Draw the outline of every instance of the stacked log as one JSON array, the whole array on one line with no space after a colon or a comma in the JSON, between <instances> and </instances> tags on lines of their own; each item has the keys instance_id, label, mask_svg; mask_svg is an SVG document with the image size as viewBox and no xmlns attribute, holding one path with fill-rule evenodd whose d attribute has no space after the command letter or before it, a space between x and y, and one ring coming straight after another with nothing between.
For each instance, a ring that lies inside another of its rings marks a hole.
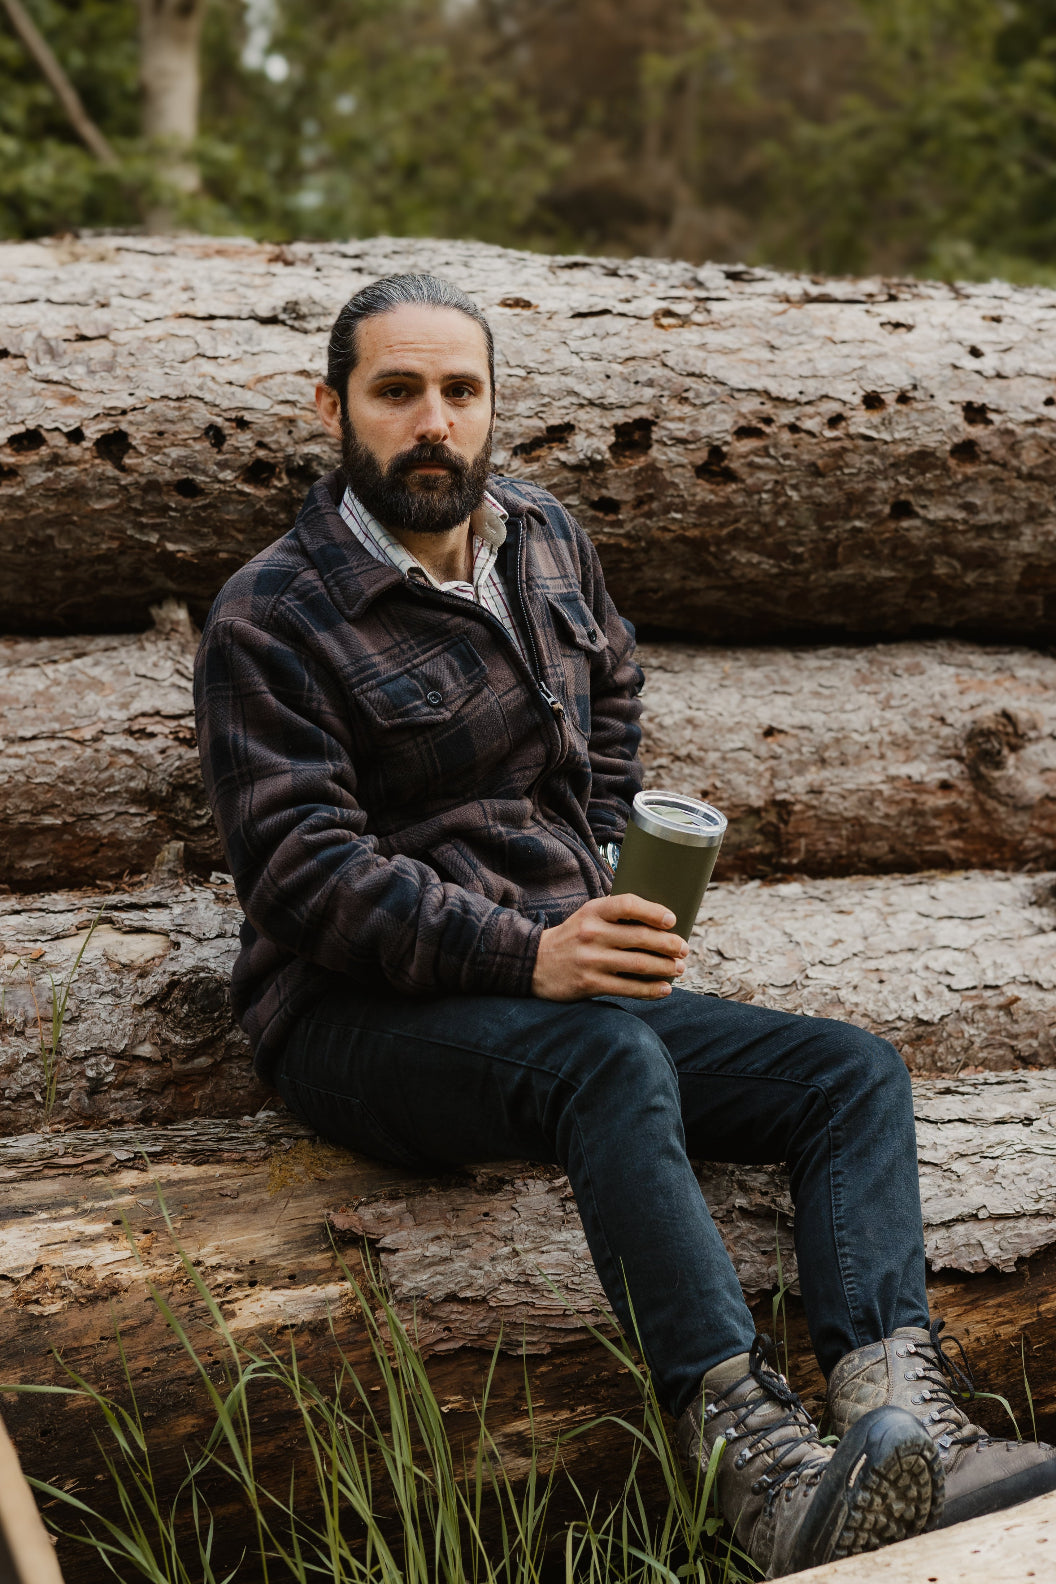
<instances>
[{"instance_id":1,"label":"stacked log","mask_svg":"<svg viewBox=\"0 0 1056 1584\"><path fill-rule=\"evenodd\" d=\"M730 817L719 874L727 878L802 873L811 877L985 866L1026 869L1056 868L1056 657L1027 649L976 645L949 639L845 648L735 649L648 642L639 651L645 675L642 759L651 783L710 799ZM202 787L195 746L191 677L198 635L184 605L156 606L152 628L134 634L0 639L0 882L21 891L110 880L148 869L163 844L182 841L189 870L204 877L224 864Z\"/></svg>"},{"instance_id":2,"label":"stacked log","mask_svg":"<svg viewBox=\"0 0 1056 1584\"><path fill-rule=\"evenodd\" d=\"M167 1426L157 1477L175 1486L203 1419L181 1350L148 1298L149 1283L167 1295L205 1358L218 1343L186 1262L205 1275L237 1340L254 1348L288 1335L325 1380L340 1347L364 1373L373 1368L364 1319L348 1279L370 1260L424 1351L452 1431L474 1433L474 1399L498 1344L491 1427L511 1473L526 1468L525 1357L540 1439L634 1405L626 1374L592 1334L607 1318L567 1181L551 1166L502 1162L426 1180L320 1145L256 1078L226 997L241 918L197 772L190 685L198 622L226 574L289 525L306 484L333 461L307 403L333 309L354 288L385 270L428 267L472 289L494 320L499 346L498 466L554 488L593 534L620 608L647 627L644 757L649 782L709 797L731 815L722 863L697 923L687 983L706 992L854 1022L896 1042L914 1076L931 1304L966 1341L981 1376L1025 1411L1024 1362L1040 1427L1056 1425L1056 1039L1056 659L1041 648L1053 633L1056 349L1051 292L899 282L838 282L655 261L549 259L466 244L372 242L272 250L222 239L110 239L0 246L0 508L11 528L0 549L0 1112L0 1382L61 1380L54 1358L117 1382L116 1319L144 1411ZM798 1303L790 1201L781 1169L699 1165L701 1187L766 1329L780 1270L791 1364L814 1402L822 1392ZM4 1407L28 1472L51 1476L56 1436L69 1478L93 1481L97 1455L81 1404L20 1398ZM617 1489L631 1451L612 1433L571 1443L563 1455L572 1475ZM262 1425L261 1468L289 1480L289 1409L276 1397ZM94 1577L78 1557L68 1579Z\"/></svg>"},{"instance_id":3,"label":"stacked log","mask_svg":"<svg viewBox=\"0 0 1056 1584\"><path fill-rule=\"evenodd\" d=\"M1014 642L1051 642L1056 601L1056 340L1051 293L994 283L951 286L917 281L827 280L731 266L557 258L456 242L374 240L271 248L229 238L116 238L0 245L0 402L8 420L0 445L0 499L17 531L0 546L0 623L19 632L109 630L147 624L149 606L169 596L188 599L198 620L227 575L290 525L305 488L333 459L309 401L336 306L367 281L394 270L425 269L457 279L490 315L499 345L496 465L552 488L580 516L598 545L615 600L629 618L711 641L757 642L816 634L900 637L932 630Z\"/></svg>"}]
</instances>

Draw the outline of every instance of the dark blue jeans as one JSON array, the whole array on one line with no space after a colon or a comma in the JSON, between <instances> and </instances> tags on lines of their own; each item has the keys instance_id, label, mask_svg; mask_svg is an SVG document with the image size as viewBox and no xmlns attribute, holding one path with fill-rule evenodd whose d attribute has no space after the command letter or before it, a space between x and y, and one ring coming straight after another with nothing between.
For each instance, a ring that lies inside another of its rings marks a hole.
<instances>
[{"instance_id":1,"label":"dark blue jeans","mask_svg":"<svg viewBox=\"0 0 1056 1584\"><path fill-rule=\"evenodd\" d=\"M911 1083L893 1046L846 1023L803 1017L677 989L660 1002L608 997L568 1005L526 998L453 995L423 1001L337 988L300 1020L279 1066L276 1083L288 1106L329 1139L369 1155L411 1167L521 1158L560 1163L574 1189L592 1256L611 1306L628 1332L632 1329L627 1300L662 1403L677 1415L690 1401L707 1369L750 1346L755 1327L687 1157L738 1163L788 1163L801 1287L815 1351L826 1375L846 1352L891 1333L898 1325L928 1323Z\"/></svg>"}]
</instances>

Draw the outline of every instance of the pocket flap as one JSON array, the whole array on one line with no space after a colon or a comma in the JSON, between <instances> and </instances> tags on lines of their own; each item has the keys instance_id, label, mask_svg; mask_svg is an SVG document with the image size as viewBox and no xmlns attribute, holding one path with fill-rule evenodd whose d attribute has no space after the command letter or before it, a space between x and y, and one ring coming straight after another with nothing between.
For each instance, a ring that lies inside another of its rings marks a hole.
<instances>
[{"instance_id":1,"label":"pocket flap","mask_svg":"<svg viewBox=\"0 0 1056 1584\"><path fill-rule=\"evenodd\" d=\"M354 697L381 727L416 726L447 721L484 686L488 668L468 638L461 638L414 660L399 670L376 678L355 692Z\"/></svg>"},{"instance_id":2,"label":"pocket flap","mask_svg":"<svg viewBox=\"0 0 1056 1584\"><path fill-rule=\"evenodd\" d=\"M600 653L608 647L607 637L581 594L575 591L547 593L546 597L552 613L556 619L557 630L561 636L571 640L576 646L590 653Z\"/></svg>"}]
</instances>

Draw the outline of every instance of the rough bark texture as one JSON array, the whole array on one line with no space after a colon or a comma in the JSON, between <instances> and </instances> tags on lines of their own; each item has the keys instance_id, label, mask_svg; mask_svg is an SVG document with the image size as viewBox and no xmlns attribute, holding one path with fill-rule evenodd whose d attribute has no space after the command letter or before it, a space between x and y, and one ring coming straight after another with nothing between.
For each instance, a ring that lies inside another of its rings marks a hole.
<instances>
[{"instance_id":1,"label":"rough bark texture","mask_svg":"<svg viewBox=\"0 0 1056 1584\"><path fill-rule=\"evenodd\" d=\"M1051 1066L1056 1058L1056 912L1053 877L969 872L965 873L715 886L707 893L693 938L687 986L730 997L843 1020L865 1027L895 1042L913 1073Z\"/></svg>"},{"instance_id":2,"label":"rough bark texture","mask_svg":"<svg viewBox=\"0 0 1056 1584\"><path fill-rule=\"evenodd\" d=\"M546 257L467 243L381 240L272 248L227 239L107 239L9 244L0 249L0 399L8 420L0 451L0 498L9 529L0 557L0 621L10 630L39 631L146 624L148 606L168 595L188 596L197 616L233 568L288 526L305 488L333 459L308 403L337 306L363 282L390 270L432 268L471 290L495 322L500 382L496 464L556 489L596 538L617 603L636 621L739 641L807 633L903 635L930 629L1031 641L1050 639L1056 610L1056 412L1056 293L997 284L950 286L917 282L826 280L732 267Z\"/></svg>"},{"instance_id":3,"label":"rough bark texture","mask_svg":"<svg viewBox=\"0 0 1056 1584\"><path fill-rule=\"evenodd\" d=\"M252 1073L246 1041L233 1022L227 992L241 918L230 887L168 886L114 894L63 893L31 898L0 898L0 939L4 997L0 1036L0 1132L23 1131L47 1118L48 1071L53 1045L57 1053L54 1116L64 1122L101 1125L117 1121L163 1121L191 1115L236 1116L257 1110L268 1094ZM53 1019L53 988L60 1005L68 989L64 1017Z\"/></svg>"},{"instance_id":4,"label":"rough bark texture","mask_svg":"<svg viewBox=\"0 0 1056 1584\"><path fill-rule=\"evenodd\" d=\"M719 872L725 878L801 871L815 875L969 866L1052 867L1056 862L1056 659L1027 650L982 648L951 640L850 649L732 650L649 643L640 649L646 677L643 755L648 783L709 797L731 817ZM24 890L110 879L149 869L162 844L183 840L189 868L203 874L224 865L197 767L191 689L196 633L182 606L157 608L156 626L143 635L0 640L0 883Z\"/></svg>"},{"instance_id":5,"label":"rough bark texture","mask_svg":"<svg viewBox=\"0 0 1056 1584\"><path fill-rule=\"evenodd\" d=\"M433 1385L453 1435L475 1432L474 1408L501 1325L510 1356L499 1356L489 1421L510 1478L524 1474L530 1445L522 1370L531 1380L534 1428L545 1455L557 1436L608 1412L634 1417L635 1394L624 1371L583 1329L582 1319L599 1312L577 1218L551 1172L523 1164L482 1169L428 1182L319 1144L288 1119L266 1114L242 1125L215 1121L77 1134L42 1134L0 1143L0 1382L66 1380L51 1351L98 1386L122 1395L124 1377L113 1340L118 1326L153 1447L160 1489L171 1491L185 1471L184 1450L200 1440L208 1411L195 1373L147 1293L152 1281L172 1304L204 1360L222 1370L224 1350L165 1228L158 1193L169 1208L181 1246L218 1299L238 1342L259 1351L294 1334L301 1371L325 1389L340 1347L368 1380L372 1370L361 1315L341 1264L362 1271L352 1218L369 1223L383 1277L402 1315L416 1318ZM1007 1393L1023 1413L1021 1335L1040 1429L1044 1434L1056 1413L1056 1362L1050 1344L1056 1309L1052 1248L1010 1274L932 1275L931 1305L965 1341L980 1382ZM1055 1080L1036 1076L918 1085L922 1136L959 1155L962 1180L994 1172L1010 1152L1021 1182L1022 1206L1005 1199L1007 1225L1028 1220L1027 1199L1051 1211L1054 1163L1051 1146L1030 1151L1056 1110ZM89 1501L100 1497L94 1419L76 1401L7 1396L4 1411L28 1474L73 1481ZM746 1195L731 1176L722 1209L720 1172L703 1179L738 1264L751 1285L769 1280L764 1265L784 1199L777 1178ZM631 1441L610 1424L566 1446L563 1465L605 1499L617 1501L631 1452ZM255 1447L259 1475L286 1490L299 1441L288 1397L258 1392ZM816 1407L821 1388L796 1299L789 1297L778 1338L787 1330L791 1374ZM945 1104L994 1119L943 1143ZM219 1491L215 1502L218 1526L240 1544L246 1519ZM95 1583L89 1560L69 1551L64 1557L69 1584ZM323 1220L328 1208L354 1237L335 1251ZM571 1296L573 1313L565 1312L538 1271L540 1266ZM770 1295L756 1300L761 1325L772 1328ZM925 1202L954 1205L945 1188Z\"/></svg>"},{"instance_id":6,"label":"rough bark texture","mask_svg":"<svg viewBox=\"0 0 1056 1584\"><path fill-rule=\"evenodd\" d=\"M693 988L857 1023L893 1040L915 1073L1050 1066L1056 1061L1056 914L1052 902L1054 877L969 874L717 886L708 893L696 932L687 983ZM46 1120L47 1069L55 1043L54 1121L87 1127L131 1121L164 1122L187 1116L238 1116L258 1108L268 1093L252 1075L246 1042L230 1019L228 983L241 916L229 885L185 885L102 893L79 892L0 899L0 945L4 994L0 1033L0 1134L24 1131ZM67 1007L53 1041L52 988Z\"/></svg>"},{"instance_id":7,"label":"rough bark texture","mask_svg":"<svg viewBox=\"0 0 1056 1584\"><path fill-rule=\"evenodd\" d=\"M188 865L201 873L224 865L204 791L196 753L191 680L197 636L184 607L171 604L157 609L157 624L145 634L102 637L0 640L0 882L26 891L62 884L83 884L150 869L160 849L170 841L184 841Z\"/></svg>"},{"instance_id":8,"label":"rough bark texture","mask_svg":"<svg viewBox=\"0 0 1056 1584\"><path fill-rule=\"evenodd\" d=\"M706 797L724 810L731 822L720 860L719 875L762 875L779 871L824 875L971 867L1053 867L1056 862L1056 659L1022 649L981 648L958 641L875 645L865 649L706 649L677 644L643 644L640 656L646 674L643 755L647 784Z\"/></svg>"}]
</instances>

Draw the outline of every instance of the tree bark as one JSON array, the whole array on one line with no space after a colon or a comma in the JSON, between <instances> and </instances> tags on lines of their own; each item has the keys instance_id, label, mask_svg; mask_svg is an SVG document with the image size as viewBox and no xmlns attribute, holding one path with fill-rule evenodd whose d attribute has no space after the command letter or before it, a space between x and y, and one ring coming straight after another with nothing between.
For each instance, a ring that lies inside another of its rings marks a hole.
<instances>
[{"instance_id":1,"label":"tree bark","mask_svg":"<svg viewBox=\"0 0 1056 1584\"><path fill-rule=\"evenodd\" d=\"M695 933L686 981L690 988L852 1022L893 1040L913 1072L952 1072L1056 1065L1056 916L1052 903L1054 875L930 874L918 876L716 886L709 892ZM238 1116L260 1107L268 1093L252 1074L246 1041L232 1021L227 990L241 916L229 884L176 884L114 892L63 892L37 897L0 897L3 1000L0 1022L0 1135L40 1127L48 1120L78 1126L170 1121L189 1116ZM54 1039L53 997L69 999ZM54 1045L54 1104L48 1112L48 1072Z\"/></svg>"},{"instance_id":2,"label":"tree bark","mask_svg":"<svg viewBox=\"0 0 1056 1584\"><path fill-rule=\"evenodd\" d=\"M0 641L0 883L26 891L120 879L123 874L148 872L161 848L171 842L184 842L186 863L199 874L223 867L223 857L203 788L196 750L192 692L193 661L198 636L183 606L155 607L156 625L144 635Z\"/></svg>"},{"instance_id":3,"label":"tree bark","mask_svg":"<svg viewBox=\"0 0 1056 1584\"><path fill-rule=\"evenodd\" d=\"M634 1418L635 1394L625 1374L583 1323L607 1320L574 1205L556 1171L515 1162L424 1180L320 1144L288 1117L264 1114L242 1124L203 1120L164 1127L37 1135L0 1142L0 1382L66 1382L60 1359L100 1388L125 1396L125 1374L113 1341L118 1327L152 1447L160 1490L171 1492L185 1472L184 1449L200 1441L209 1413L186 1357L148 1295L152 1282L172 1305L214 1377L224 1366L223 1346L166 1230L158 1197L170 1208L180 1246L214 1294L237 1341L257 1353L295 1338L301 1372L325 1389L341 1348L362 1377L373 1375L360 1309L341 1263L361 1277L362 1231L397 1311L414 1327L450 1432L475 1437L474 1409L495 1343L502 1342L488 1419L510 1479L523 1478L530 1454L523 1372L532 1389L532 1420L545 1462L557 1436L608 1413ZM961 1229L956 1255L972 1267L1035 1247L1012 1273L932 1273L930 1302L965 1343L980 1383L1006 1393L1026 1423L1021 1342L1040 1433L1056 1416L1056 1359L1049 1344L1056 1315L1054 1224L1056 1081L1051 1074L916 1084L928 1245L948 1264L950 1229ZM775 1224L788 1257L787 1197L780 1174L710 1168L701 1181L763 1327L771 1331ZM70 1481L88 1501L102 1498L94 1420L82 1403L6 1396L4 1412L28 1474ZM310 1475L288 1396L268 1391L254 1399L257 1473L283 1490ZM615 1502L632 1453L630 1438L610 1424L564 1446L564 1470ZM817 1408L822 1388L796 1298L788 1297L778 1318L778 1343L788 1345L791 1376ZM213 1506L219 1530L241 1545L247 1516L220 1490ZM992 1183L992 1229L979 1220L975 1198L958 1202L958 1184ZM66 1570L69 1584L86 1584L96 1576L82 1558ZM979 1414L997 1429L1000 1412L984 1402ZM326 1212L343 1243L336 1250L323 1224Z\"/></svg>"},{"instance_id":4,"label":"tree bark","mask_svg":"<svg viewBox=\"0 0 1056 1584\"><path fill-rule=\"evenodd\" d=\"M1056 1057L1056 925L1052 877L975 872L945 875L932 872L908 877L876 877L714 886L706 895L693 938L685 982L690 988L860 1025L894 1042L913 1073L951 1073L1052 1065Z\"/></svg>"},{"instance_id":5,"label":"tree bark","mask_svg":"<svg viewBox=\"0 0 1056 1584\"><path fill-rule=\"evenodd\" d=\"M123 1121L158 1122L195 1115L236 1116L257 1110L269 1093L253 1074L246 1040L231 1018L229 982L242 917L229 886L169 886L113 894L79 892L28 898L0 898L0 942L4 996L0 1038L0 1132L7 1133L45 1124L51 1115L64 1123L105 1125ZM54 1046L56 1082L54 1106L48 1109L48 1071ZM53 997L69 992L64 1018L53 1018Z\"/></svg>"},{"instance_id":6,"label":"tree bark","mask_svg":"<svg viewBox=\"0 0 1056 1584\"><path fill-rule=\"evenodd\" d=\"M718 865L721 877L797 872L825 876L940 868L1056 867L1056 659L1021 649L997 649L942 641L841 649L704 649L675 644L643 644L639 656L646 674L642 752L647 784L701 796L717 804L731 820Z\"/></svg>"},{"instance_id":7,"label":"tree bark","mask_svg":"<svg viewBox=\"0 0 1056 1584\"><path fill-rule=\"evenodd\" d=\"M197 136L200 81L198 50L205 7L204 0L140 0L140 73L143 105L142 116L143 134L156 150L156 171L163 193L146 209L147 230L157 233L173 229L172 199L165 196L165 189L180 197L197 192L200 182L192 147Z\"/></svg>"},{"instance_id":8,"label":"tree bark","mask_svg":"<svg viewBox=\"0 0 1056 1584\"><path fill-rule=\"evenodd\" d=\"M1056 339L1050 291L1005 286L821 279L724 266L546 257L467 243L386 240L273 248L226 239L111 239L107 242L9 244L0 249L0 396L10 421L0 455L0 502L13 531L0 552L0 621L12 632L146 625L148 607L167 596L186 597L199 618L225 577L290 524L308 483L335 460L310 407L311 384L324 367L325 334L341 302L361 284L388 271L429 268L468 288L493 319L500 357L496 466L552 488L579 515L597 543L616 602L632 620L717 641L940 631L1022 642L1050 642L1056 598L1053 483L1056 478Z\"/></svg>"},{"instance_id":9,"label":"tree bark","mask_svg":"<svg viewBox=\"0 0 1056 1584\"><path fill-rule=\"evenodd\" d=\"M648 784L707 797L731 819L718 870L723 879L795 873L821 875L971 866L1056 867L1056 659L1027 650L990 649L940 640L860 649L725 650L649 643L639 651L646 674L643 756ZM103 881L149 870L163 844L181 841L190 870L204 876L224 863L201 783L195 746L191 675L197 635L183 607L168 605L146 635L0 640L0 882L22 891Z\"/></svg>"}]
</instances>

